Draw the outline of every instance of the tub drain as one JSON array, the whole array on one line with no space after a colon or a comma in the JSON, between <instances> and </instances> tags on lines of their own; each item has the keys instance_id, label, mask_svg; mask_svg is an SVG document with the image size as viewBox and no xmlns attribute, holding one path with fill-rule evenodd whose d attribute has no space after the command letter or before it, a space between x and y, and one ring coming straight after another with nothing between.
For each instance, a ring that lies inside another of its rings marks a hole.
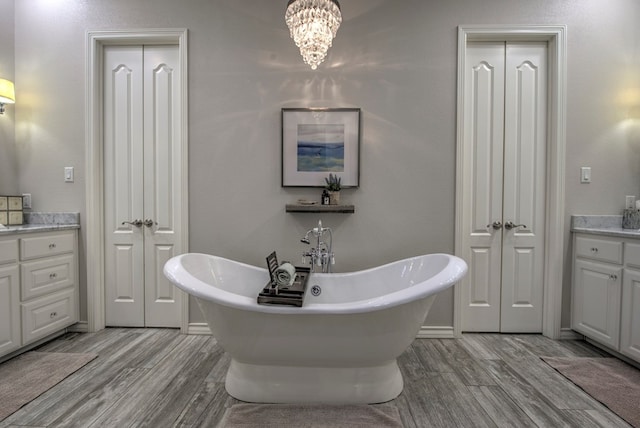
<instances>
[{"instance_id":1,"label":"tub drain","mask_svg":"<svg viewBox=\"0 0 640 428\"><path fill-rule=\"evenodd\" d=\"M314 296L319 296L321 293L321 287L317 285L314 285L311 289L311 294Z\"/></svg>"}]
</instances>

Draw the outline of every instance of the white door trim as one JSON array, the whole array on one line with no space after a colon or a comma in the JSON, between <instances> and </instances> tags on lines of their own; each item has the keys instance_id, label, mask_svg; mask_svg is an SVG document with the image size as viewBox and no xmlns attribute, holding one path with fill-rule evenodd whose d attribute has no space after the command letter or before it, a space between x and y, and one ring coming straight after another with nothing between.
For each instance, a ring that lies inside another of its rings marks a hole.
<instances>
[{"instance_id":1,"label":"white door trim","mask_svg":"<svg viewBox=\"0 0 640 428\"><path fill-rule=\"evenodd\" d=\"M561 338L561 328L562 294L564 257L564 209L566 122L566 60L567 43L566 39L567 27L563 25L544 26L532 25L466 25L458 27L457 125L456 174L455 255L462 255L463 200L465 192L463 176L464 144L464 75L468 41L547 41L549 58L548 101L549 110L547 152L546 217L543 304L543 335L554 339ZM461 286L457 283L454 287L454 336L461 336L463 303Z\"/></svg>"},{"instance_id":2,"label":"white door trim","mask_svg":"<svg viewBox=\"0 0 640 428\"><path fill-rule=\"evenodd\" d=\"M188 219L188 119L187 29L144 29L142 30L105 30L87 32L86 59L86 141L85 145L86 151L85 161L86 167L86 221L87 299L88 332L93 332L103 329L105 325L104 237L104 213L103 209L104 191L102 124L102 67L103 49L104 45L153 44L177 44L181 69L182 103L182 159L181 172L182 200L177 202L181 207L183 219ZM182 309L181 332L187 333L189 316L187 295L182 297ZM188 222L185 221L179 250L183 252L188 251Z\"/></svg>"}]
</instances>

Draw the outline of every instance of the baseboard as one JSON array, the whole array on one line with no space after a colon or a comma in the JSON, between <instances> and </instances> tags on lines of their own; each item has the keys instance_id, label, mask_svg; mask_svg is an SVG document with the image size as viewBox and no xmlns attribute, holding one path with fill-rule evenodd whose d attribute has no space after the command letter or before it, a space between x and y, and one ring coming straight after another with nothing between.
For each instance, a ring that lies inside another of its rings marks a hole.
<instances>
[{"instance_id":1,"label":"baseboard","mask_svg":"<svg viewBox=\"0 0 640 428\"><path fill-rule=\"evenodd\" d=\"M48 342L53 340L58 337L64 335L69 329L62 329L45 337L27 345L20 348L8 354L4 355L0 357L0 363L1 363L21 354L34 349Z\"/></svg>"},{"instance_id":2,"label":"baseboard","mask_svg":"<svg viewBox=\"0 0 640 428\"><path fill-rule=\"evenodd\" d=\"M455 338L453 327L447 326L422 326L416 336L417 339L445 339ZM194 335L210 335L212 334L207 323L189 323L187 334ZM560 340L578 340L584 337L569 328L563 328L561 331ZM79 323L71 327L69 331L83 332L77 329L83 327ZM86 328L86 322L85 324L84 328Z\"/></svg>"},{"instance_id":3,"label":"baseboard","mask_svg":"<svg viewBox=\"0 0 640 428\"><path fill-rule=\"evenodd\" d=\"M207 323L189 323L188 328L187 334L192 335L210 335L212 334L210 329Z\"/></svg>"},{"instance_id":4,"label":"baseboard","mask_svg":"<svg viewBox=\"0 0 640 428\"><path fill-rule=\"evenodd\" d=\"M86 321L80 321L75 324L67 328L68 333L69 332L84 333L88 333L88 322Z\"/></svg>"},{"instance_id":5,"label":"baseboard","mask_svg":"<svg viewBox=\"0 0 640 428\"><path fill-rule=\"evenodd\" d=\"M450 338L454 338L454 331L453 327L447 326L422 326L417 335L416 338L421 339L435 339Z\"/></svg>"},{"instance_id":6,"label":"baseboard","mask_svg":"<svg viewBox=\"0 0 640 428\"><path fill-rule=\"evenodd\" d=\"M436 338L454 338L453 327L445 326L422 326L416 337L421 339ZM210 335L212 334L207 323L189 323L187 334L194 335Z\"/></svg>"},{"instance_id":7,"label":"baseboard","mask_svg":"<svg viewBox=\"0 0 640 428\"><path fill-rule=\"evenodd\" d=\"M578 340L583 338L583 335L580 334L576 332L569 328L561 328L559 340Z\"/></svg>"}]
</instances>

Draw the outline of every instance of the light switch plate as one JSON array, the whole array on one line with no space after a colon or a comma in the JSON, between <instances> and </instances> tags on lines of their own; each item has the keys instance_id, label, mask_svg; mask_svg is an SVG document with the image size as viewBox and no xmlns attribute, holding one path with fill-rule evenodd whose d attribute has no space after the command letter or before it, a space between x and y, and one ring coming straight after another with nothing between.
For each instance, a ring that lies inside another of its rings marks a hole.
<instances>
[{"instance_id":1,"label":"light switch plate","mask_svg":"<svg viewBox=\"0 0 640 428\"><path fill-rule=\"evenodd\" d=\"M64 170L64 181L67 182L74 182L74 167L65 167Z\"/></svg>"},{"instance_id":2,"label":"light switch plate","mask_svg":"<svg viewBox=\"0 0 640 428\"><path fill-rule=\"evenodd\" d=\"M590 183L591 181L591 167L581 167L581 175L580 182L583 183Z\"/></svg>"}]
</instances>

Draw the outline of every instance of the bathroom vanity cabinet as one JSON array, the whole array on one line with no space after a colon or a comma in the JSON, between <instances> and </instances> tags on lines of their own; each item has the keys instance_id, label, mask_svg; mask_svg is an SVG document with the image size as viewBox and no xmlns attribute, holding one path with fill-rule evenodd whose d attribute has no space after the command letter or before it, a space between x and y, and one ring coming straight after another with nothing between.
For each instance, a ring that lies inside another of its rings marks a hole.
<instances>
[{"instance_id":1,"label":"bathroom vanity cabinet","mask_svg":"<svg viewBox=\"0 0 640 428\"><path fill-rule=\"evenodd\" d=\"M640 361L640 234L636 237L631 234L624 236L606 235L601 232L596 234L584 233L574 233L573 238L572 325L572 329L599 343L636 361Z\"/></svg>"},{"instance_id":2,"label":"bathroom vanity cabinet","mask_svg":"<svg viewBox=\"0 0 640 428\"><path fill-rule=\"evenodd\" d=\"M0 238L0 356L7 354L17 349L21 346L20 330L20 311L19 288L18 249L18 243L17 239L13 238L6 239Z\"/></svg>"},{"instance_id":3,"label":"bathroom vanity cabinet","mask_svg":"<svg viewBox=\"0 0 640 428\"><path fill-rule=\"evenodd\" d=\"M0 357L27 346L60 331L78 321L78 294L77 229L40 232L36 231L22 230L18 233L3 233L0 237Z\"/></svg>"}]
</instances>

